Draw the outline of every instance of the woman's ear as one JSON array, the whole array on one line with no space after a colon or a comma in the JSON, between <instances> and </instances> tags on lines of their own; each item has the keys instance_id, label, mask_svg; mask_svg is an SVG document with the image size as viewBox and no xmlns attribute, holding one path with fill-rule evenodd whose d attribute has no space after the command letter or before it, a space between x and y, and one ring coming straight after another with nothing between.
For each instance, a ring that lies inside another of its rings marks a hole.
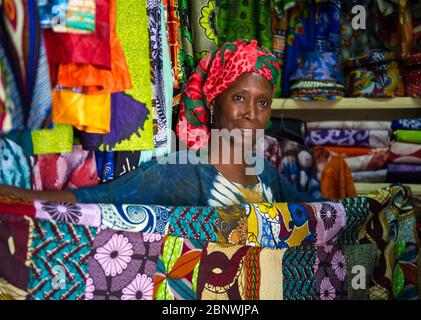
<instances>
[{"instance_id":1,"label":"woman's ear","mask_svg":"<svg viewBox=\"0 0 421 320\"><path fill-rule=\"evenodd\" d=\"M205 106L210 110L214 110L215 102L214 103L215 99L214 99L211 101L210 102L206 96L204 98Z\"/></svg>"}]
</instances>

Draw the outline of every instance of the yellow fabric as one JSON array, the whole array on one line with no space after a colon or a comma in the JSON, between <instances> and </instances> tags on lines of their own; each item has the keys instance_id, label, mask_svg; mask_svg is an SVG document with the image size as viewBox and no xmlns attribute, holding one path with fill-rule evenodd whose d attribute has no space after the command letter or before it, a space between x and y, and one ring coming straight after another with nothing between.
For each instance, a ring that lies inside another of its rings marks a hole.
<instances>
[{"instance_id":1,"label":"yellow fabric","mask_svg":"<svg viewBox=\"0 0 421 320\"><path fill-rule=\"evenodd\" d=\"M283 256L287 249L282 249L272 250L265 247L260 253L260 277L261 275L260 284L260 289L259 296L260 300L283 300L283 277L282 266Z\"/></svg>"},{"instance_id":2,"label":"yellow fabric","mask_svg":"<svg viewBox=\"0 0 421 320\"><path fill-rule=\"evenodd\" d=\"M73 146L73 127L69 125L55 124L54 129L48 129L36 130L31 132L32 138L33 150L34 154L66 153L72 152Z\"/></svg>"},{"instance_id":3,"label":"yellow fabric","mask_svg":"<svg viewBox=\"0 0 421 320\"><path fill-rule=\"evenodd\" d=\"M111 94L101 94L89 95L63 90L54 90L52 96L53 100L52 107L53 122L56 123L69 124L82 131L93 133L105 134L110 132L111 104Z\"/></svg>"},{"instance_id":4,"label":"yellow fabric","mask_svg":"<svg viewBox=\"0 0 421 320\"><path fill-rule=\"evenodd\" d=\"M0 300L25 300L28 293L12 285L2 278L0 278Z\"/></svg>"}]
</instances>

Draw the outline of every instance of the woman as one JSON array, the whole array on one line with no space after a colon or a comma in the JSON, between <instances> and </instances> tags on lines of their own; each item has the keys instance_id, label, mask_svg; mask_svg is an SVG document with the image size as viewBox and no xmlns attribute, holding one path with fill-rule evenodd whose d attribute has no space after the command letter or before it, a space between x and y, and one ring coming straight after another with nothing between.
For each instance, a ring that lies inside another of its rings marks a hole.
<instances>
[{"instance_id":1,"label":"woman","mask_svg":"<svg viewBox=\"0 0 421 320\"><path fill-rule=\"evenodd\" d=\"M160 159L145 163L135 170L107 184L73 190L50 192L39 192L4 186L0 186L0 195L12 195L19 198L82 203L128 203L191 206L218 206L249 202L315 201L311 195L300 193L284 179L270 163L265 160L262 172L254 171L242 150L255 144L258 130L264 130L270 118L273 93L279 70L277 59L265 48L259 48L256 41L243 40L225 44L219 49L212 52L200 61L195 71L184 88L179 120L176 129L179 138L192 150L200 150L201 158L194 153L180 152L170 154L166 159L167 164L163 165ZM239 140L237 136L210 135L210 129L220 130L225 129L231 132L239 132ZM227 150L230 157L229 163L224 163L223 156ZM241 151L241 161L235 161L234 155ZM187 163L183 164L182 159L189 155Z\"/></svg>"}]
</instances>

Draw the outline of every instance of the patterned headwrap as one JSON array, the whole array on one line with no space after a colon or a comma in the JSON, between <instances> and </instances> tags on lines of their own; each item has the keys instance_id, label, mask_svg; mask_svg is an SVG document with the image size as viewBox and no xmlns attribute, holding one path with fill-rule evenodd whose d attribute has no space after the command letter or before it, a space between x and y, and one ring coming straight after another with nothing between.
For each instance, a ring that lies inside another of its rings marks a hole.
<instances>
[{"instance_id":1,"label":"patterned headwrap","mask_svg":"<svg viewBox=\"0 0 421 320\"><path fill-rule=\"evenodd\" d=\"M274 88L279 74L279 64L276 57L266 48L258 46L257 40L239 40L234 42L227 42L218 49L214 50L198 62L196 69L190 77L183 90L178 122L176 126L176 132L180 140L187 144L187 148L192 148L198 150L208 145L210 130L210 110L206 107L205 98L210 102L225 90L241 75L248 72L254 72L266 78Z\"/></svg>"}]
</instances>

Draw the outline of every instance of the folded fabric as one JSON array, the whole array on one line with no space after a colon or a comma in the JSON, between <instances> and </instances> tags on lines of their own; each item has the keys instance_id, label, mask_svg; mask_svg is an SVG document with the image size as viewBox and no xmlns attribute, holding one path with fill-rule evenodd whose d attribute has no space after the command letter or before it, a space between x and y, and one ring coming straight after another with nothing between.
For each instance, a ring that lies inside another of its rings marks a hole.
<instances>
[{"instance_id":1,"label":"folded fabric","mask_svg":"<svg viewBox=\"0 0 421 320\"><path fill-rule=\"evenodd\" d=\"M406 61L405 68L405 86L407 96L417 97L421 97L421 52L419 52L409 56ZM418 27L418 29L421 29L421 22Z\"/></svg>"},{"instance_id":2,"label":"folded fabric","mask_svg":"<svg viewBox=\"0 0 421 320\"><path fill-rule=\"evenodd\" d=\"M42 28L51 28L55 25L59 24L64 23L65 16L69 0L51 0L47 1L37 1L38 12L40 19L40 24Z\"/></svg>"},{"instance_id":3,"label":"folded fabric","mask_svg":"<svg viewBox=\"0 0 421 320\"><path fill-rule=\"evenodd\" d=\"M367 130L386 130L391 131L391 121L363 121L357 120L355 121L316 121L318 122L311 121L306 123L307 130L328 129L345 129L362 130L360 129Z\"/></svg>"},{"instance_id":4,"label":"folded fabric","mask_svg":"<svg viewBox=\"0 0 421 320\"><path fill-rule=\"evenodd\" d=\"M421 180L421 165L397 164L388 164L387 168L388 168L388 182L413 183L419 183Z\"/></svg>"},{"instance_id":5,"label":"folded fabric","mask_svg":"<svg viewBox=\"0 0 421 320\"><path fill-rule=\"evenodd\" d=\"M107 69L111 69L110 24L110 10L112 5L117 0L96 0L96 7L95 30L92 34L81 34L59 33L49 29L44 29L44 34L46 45L49 64L75 63L86 64L92 64Z\"/></svg>"},{"instance_id":6,"label":"folded fabric","mask_svg":"<svg viewBox=\"0 0 421 320\"><path fill-rule=\"evenodd\" d=\"M35 156L33 170L32 169L33 183L33 189L42 191L72 189L82 187L90 186L98 184L98 177L94 152L82 150L82 145L74 145L71 153L40 155Z\"/></svg>"},{"instance_id":7,"label":"folded fabric","mask_svg":"<svg viewBox=\"0 0 421 320\"><path fill-rule=\"evenodd\" d=\"M128 68L119 40L116 33L116 5L115 0L110 2L110 37L111 63L111 70L90 64L68 63L59 65L58 70L56 85L71 88L75 88L82 91L87 94L92 94L111 93L131 90L132 86Z\"/></svg>"},{"instance_id":8,"label":"folded fabric","mask_svg":"<svg viewBox=\"0 0 421 320\"><path fill-rule=\"evenodd\" d=\"M388 162L397 163L417 164L421 164L421 145L417 144L413 144L400 142L392 142L389 153Z\"/></svg>"},{"instance_id":9,"label":"folded fabric","mask_svg":"<svg viewBox=\"0 0 421 320\"><path fill-rule=\"evenodd\" d=\"M53 90L53 104L52 113L53 121L56 123L72 125L79 130L91 133L98 133L105 134L110 132L111 104L111 94L87 94L65 90Z\"/></svg>"},{"instance_id":10,"label":"folded fabric","mask_svg":"<svg viewBox=\"0 0 421 320\"><path fill-rule=\"evenodd\" d=\"M90 33L95 31L95 22L96 0L69 0L68 5L66 10L66 14L65 27L75 33Z\"/></svg>"},{"instance_id":11,"label":"folded fabric","mask_svg":"<svg viewBox=\"0 0 421 320\"><path fill-rule=\"evenodd\" d=\"M317 147L313 147L313 150L320 148L322 148L330 152L341 156L345 158L348 157L352 157L368 155L378 152L384 151L388 151L388 148L378 148L360 147L356 147L328 146L315 146Z\"/></svg>"},{"instance_id":12,"label":"folded fabric","mask_svg":"<svg viewBox=\"0 0 421 320\"><path fill-rule=\"evenodd\" d=\"M352 172L365 171L370 171L377 170L384 167L387 162L388 156L388 151L380 149L381 150L367 155L357 156L344 158Z\"/></svg>"},{"instance_id":13,"label":"folded fabric","mask_svg":"<svg viewBox=\"0 0 421 320\"><path fill-rule=\"evenodd\" d=\"M413 119L400 119L392 120L392 122L391 126L393 130L403 129L404 130L421 130L421 118L417 118Z\"/></svg>"},{"instance_id":14,"label":"folded fabric","mask_svg":"<svg viewBox=\"0 0 421 320\"><path fill-rule=\"evenodd\" d=\"M319 130L313 130L305 132L305 144L308 146L326 145L343 146L360 146L380 148L388 147L390 142L390 136L388 130L360 130L342 129L338 130L332 129L321 129Z\"/></svg>"},{"instance_id":15,"label":"folded fabric","mask_svg":"<svg viewBox=\"0 0 421 320\"><path fill-rule=\"evenodd\" d=\"M395 135L397 141L402 142L410 143L421 144L421 130L404 130L398 129L400 130L396 130Z\"/></svg>"},{"instance_id":16,"label":"folded fabric","mask_svg":"<svg viewBox=\"0 0 421 320\"><path fill-rule=\"evenodd\" d=\"M352 177L355 183L356 182L386 182L387 180L388 170L386 169L380 169L382 170L368 171L356 172L352 172Z\"/></svg>"},{"instance_id":17,"label":"folded fabric","mask_svg":"<svg viewBox=\"0 0 421 320\"><path fill-rule=\"evenodd\" d=\"M73 144L73 126L56 123L53 129L47 129L32 131L31 133L32 137L33 151L34 154L39 154L64 153L72 152Z\"/></svg>"},{"instance_id":18,"label":"folded fabric","mask_svg":"<svg viewBox=\"0 0 421 320\"><path fill-rule=\"evenodd\" d=\"M421 165L402 164L395 164L391 163L387 165L389 172L397 172L395 173L404 172L412 172L416 173L421 172Z\"/></svg>"}]
</instances>

